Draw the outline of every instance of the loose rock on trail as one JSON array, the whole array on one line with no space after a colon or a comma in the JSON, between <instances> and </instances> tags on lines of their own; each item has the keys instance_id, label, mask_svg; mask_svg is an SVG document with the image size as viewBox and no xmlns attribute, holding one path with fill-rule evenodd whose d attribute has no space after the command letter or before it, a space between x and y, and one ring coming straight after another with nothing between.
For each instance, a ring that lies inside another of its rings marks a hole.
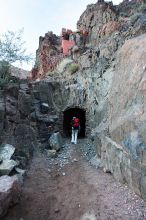
<instances>
[{"instance_id":1,"label":"loose rock on trail","mask_svg":"<svg viewBox=\"0 0 146 220\"><path fill-rule=\"evenodd\" d=\"M16 206L11 208L8 213L2 220L142 220L146 219L146 203L134 193L125 185L120 184L114 180L111 174L104 173L102 169L97 169L89 164L88 160L83 156L88 154L81 150L87 145L87 140L79 140L78 145L71 145L69 141L67 140L63 148L55 158L48 158L46 154L38 153L35 154L26 177L24 184L21 200Z\"/></svg>"}]
</instances>

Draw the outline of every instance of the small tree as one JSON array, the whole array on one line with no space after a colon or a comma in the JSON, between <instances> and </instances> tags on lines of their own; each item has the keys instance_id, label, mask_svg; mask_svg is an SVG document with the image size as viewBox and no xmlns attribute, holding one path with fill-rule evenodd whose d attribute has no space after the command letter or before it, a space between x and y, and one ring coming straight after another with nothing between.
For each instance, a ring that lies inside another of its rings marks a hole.
<instances>
[{"instance_id":1,"label":"small tree","mask_svg":"<svg viewBox=\"0 0 146 220\"><path fill-rule=\"evenodd\" d=\"M9 31L4 34L0 37L0 60L4 60L8 62L9 63L13 63L17 61L24 62L22 61L26 62L30 61L30 54L29 56L24 53L26 53L26 49L24 47L25 42L23 41L22 40L22 36L23 30L19 30L18 32Z\"/></svg>"},{"instance_id":2,"label":"small tree","mask_svg":"<svg viewBox=\"0 0 146 220\"><path fill-rule=\"evenodd\" d=\"M18 32L9 31L2 35L1 34L0 41L0 86L2 87L6 84L10 82L12 79L10 72L10 65L18 61L21 63L24 62L28 62L32 59L31 56L26 54L26 50L24 47L25 42L23 41L22 40L22 36L23 30L19 30Z\"/></svg>"}]
</instances>

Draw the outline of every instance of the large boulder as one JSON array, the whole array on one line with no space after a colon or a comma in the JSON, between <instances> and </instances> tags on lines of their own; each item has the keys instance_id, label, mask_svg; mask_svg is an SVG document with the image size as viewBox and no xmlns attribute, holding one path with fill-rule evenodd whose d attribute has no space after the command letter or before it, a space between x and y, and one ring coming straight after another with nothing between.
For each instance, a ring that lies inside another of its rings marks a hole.
<instances>
[{"instance_id":1,"label":"large boulder","mask_svg":"<svg viewBox=\"0 0 146 220\"><path fill-rule=\"evenodd\" d=\"M12 145L7 144L5 145L0 147L0 163L1 161L0 166L0 176L3 175L9 175L11 171L12 171L14 167L18 165L18 163L16 161L12 160L11 159L11 158L14 153L15 149Z\"/></svg>"},{"instance_id":2,"label":"large boulder","mask_svg":"<svg viewBox=\"0 0 146 220\"><path fill-rule=\"evenodd\" d=\"M11 171L12 171L14 167L18 165L18 163L16 161L7 159L8 160L4 160L0 165L0 176L5 175L9 175Z\"/></svg>"},{"instance_id":3,"label":"large boulder","mask_svg":"<svg viewBox=\"0 0 146 220\"><path fill-rule=\"evenodd\" d=\"M7 160L11 159L11 158L14 153L15 149L12 145L8 144L4 144L6 145L0 147L0 160Z\"/></svg>"},{"instance_id":4,"label":"large boulder","mask_svg":"<svg viewBox=\"0 0 146 220\"><path fill-rule=\"evenodd\" d=\"M53 133L50 138L49 140L49 144L52 149L57 151L61 149L59 148L61 148L63 143L62 142L62 138L59 132L55 132L57 133Z\"/></svg>"},{"instance_id":5,"label":"large boulder","mask_svg":"<svg viewBox=\"0 0 146 220\"><path fill-rule=\"evenodd\" d=\"M16 175L12 177L6 176L4 176L0 177L0 217L4 216L6 213L9 207L15 204L19 201L21 189L21 185L17 176Z\"/></svg>"}]
</instances>

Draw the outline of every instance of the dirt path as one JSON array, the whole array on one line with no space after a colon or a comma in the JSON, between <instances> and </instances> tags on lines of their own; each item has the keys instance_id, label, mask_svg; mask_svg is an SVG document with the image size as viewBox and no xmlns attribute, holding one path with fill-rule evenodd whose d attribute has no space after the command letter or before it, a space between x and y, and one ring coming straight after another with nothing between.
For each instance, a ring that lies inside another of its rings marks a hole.
<instances>
[{"instance_id":1,"label":"dirt path","mask_svg":"<svg viewBox=\"0 0 146 220\"><path fill-rule=\"evenodd\" d=\"M23 191L22 198L19 204L9 210L8 215L2 220L116 220L142 220L146 219L144 216L146 213L145 209L146 205L140 198L130 191L127 187L116 182L110 174L105 174L102 170L91 167L85 159L81 155L79 147L82 143L80 140L80 144L75 146L68 143L63 151L58 156L58 158L50 159L45 155L39 154L35 155L25 181Z\"/></svg>"}]
</instances>

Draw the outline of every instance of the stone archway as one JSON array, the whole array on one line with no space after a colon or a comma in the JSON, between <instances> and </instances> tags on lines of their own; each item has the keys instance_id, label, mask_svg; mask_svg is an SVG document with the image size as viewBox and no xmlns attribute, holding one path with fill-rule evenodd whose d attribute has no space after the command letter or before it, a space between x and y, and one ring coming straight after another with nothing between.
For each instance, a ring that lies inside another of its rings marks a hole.
<instances>
[{"instance_id":1,"label":"stone archway","mask_svg":"<svg viewBox=\"0 0 146 220\"><path fill-rule=\"evenodd\" d=\"M78 107L73 107L75 108L70 108L66 109L63 113L63 132L64 136L68 137L71 136L71 121L74 116L79 118L80 120L81 129L79 133L79 137L85 137L86 129L86 112L85 110Z\"/></svg>"}]
</instances>

